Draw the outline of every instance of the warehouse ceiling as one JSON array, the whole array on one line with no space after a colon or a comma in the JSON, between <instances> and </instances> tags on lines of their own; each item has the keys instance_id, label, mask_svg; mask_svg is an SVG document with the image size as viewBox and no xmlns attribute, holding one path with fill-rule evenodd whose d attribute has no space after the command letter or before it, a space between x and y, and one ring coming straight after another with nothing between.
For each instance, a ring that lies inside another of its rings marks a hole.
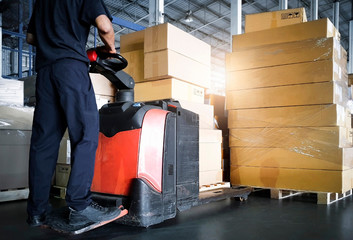
<instances>
[{"instance_id":1,"label":"warehouse ceiling","mask_svg":"<svg viewBox=\"0 0 353 240\"><path fill-rule=\"evenodd\" d=\"M230 17L230 0L165 0L164 4L165 22L168 22L204 41L212 46L212 58L213 74L212 79L224 78L224 65L225 53L231 50L230 42L231 38L230 33L231 18ZM149 0L123 0L119 1L113 0L104 0L113 15L139 24L147 27L149 23L148 12ZM275 0L248 0L242 2L242 32L244 32L245 15L262 12L278 10L279 2ZM349 21L353 19L352 12L352 0L340 0L340 17L339 28L341 35L341 42L345 49L348 50ZM333 23L333 0L319 0L319 18L329 18ZM311 0L288 0L288 8L293 8L304 7L309 21L311 18ZM132 31L115 25L115 29L119 40L119 35L125 34ZM212 84L215 89L224 88L224 81L216 80ZM192 22L185 22L185 18L188 11L191 11Z\"/></svg>"},{"instance_id":2,"label":"warehouse ceiling","mask_svg":"<svg viewBox=\"0 0 353 240\"><path fill-rule=\"evenodd\" d=\"M212 46L212 61L214 76L211 78L224 78L224 63L225 53L230 51L230 42L231 38L230 33L230 0L164 0L164 21L172 24L202 40ZM112 15L138 24L143 26L148 27L149 23L148 12L149 14L149 0L104 0ZM341 34L341 43L346 50L348 49L349 31L349 21L353 19L352 12L352 0L340 0L340 15L339 30ZM3 0L0 9L3 13L3 28L13 31L18 31L18 6L19 0ZM279 2L275 0L242 0L243 33L245 15L255 13L278 10ZM333 22L333 6L334 0L319 0L319 18L328 18ZM311 0L288 0L288 8L292 8L305 7L308 20L312 19L310 10ZM24 29L25 30L28 23L29 13L29 0L22 0ZM129 33L134 31L114 24L116 35L116 46L120 45L119 41L121 35ZM88 43L88 47L92 47L94 43L94 32L92 28ZM14 39L4 35L3 40L5 45L10 43L15 44ZM224 80L215 82L214 88L220 88L224 87ZM186 22L185 17L190 10L193 22Z\"/></svg>"}]
</instances>

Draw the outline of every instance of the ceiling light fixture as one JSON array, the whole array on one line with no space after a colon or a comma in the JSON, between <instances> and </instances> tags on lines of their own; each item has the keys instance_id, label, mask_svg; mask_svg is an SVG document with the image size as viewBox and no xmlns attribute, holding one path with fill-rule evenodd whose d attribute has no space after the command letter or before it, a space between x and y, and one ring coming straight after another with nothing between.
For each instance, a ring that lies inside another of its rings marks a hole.
<instances>
[{"instance_id":1,"label":"ceiling light fixture","mask_svg":"<svg viewBox=\"0 0 353 240\"><path fill-rule=\"evenodd\" d=\"M192 15L191 17L192 12L193 11L189 10L186 12L186 15L184 19L185 22L189 23L193 21Z\"/></svg>"}]
</instances>

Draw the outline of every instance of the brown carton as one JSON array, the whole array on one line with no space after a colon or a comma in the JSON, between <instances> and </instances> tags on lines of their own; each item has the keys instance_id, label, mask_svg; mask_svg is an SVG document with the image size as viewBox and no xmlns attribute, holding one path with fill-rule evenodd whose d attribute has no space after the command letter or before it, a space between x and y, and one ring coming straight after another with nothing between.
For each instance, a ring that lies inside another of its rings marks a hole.
<instances>
[{"instance_id":1,"label":"brown carton","mask_svg":"<svg viewBox=\"0 0 353 240\"><path fill-rule=\"evenodd\" d=\"M349 74L348 77L348 85L351 86L353 82L353 74Z\"/></svg>"},{"instance_id":2,"label":"brown carton","mask_svg":"<svg viewBox=\"0 0 353 240\"><path fill-rule=\"evenodd\" d=\"M313 146L309 145L305 147L308 148L301 151L298 149L274 148L259 148L237 147L231 148L231 161L232 165L236 165L258 167L286 168L301 169L333 170L345 170L353 168L353 148L341 148L333 146L327 146L327 148L315 152L314 150L309 153L307 149Z\"/></svg>"},{"instance_id":3,"label":"brown carton","mask_svg":"<svg viewBox=\"0 0 353 240\"><path fill-rule=\"evenodd\" d=\"M144 54L143 50L134 50L136 51L125 52L121 55L128 61L128 65L123 71L129 74L134 79L135 83L141 82L145 82L144 75Z\"/></svg>"},{"instance_id":4,"label":"brown carton","mask_svg":"<svg viewBox=\"0 0 353 240\"><path fill-rule=\"evenodd\" d=\"M122 53L129 52L137 50L143 50L144 48L144 42L145 30L140 30L142 31L139 31L123 35L120 36L120 52Z\"/></svg>"},{"instance_id":5,"label":"brown carton","mask_svg":"<svg viewBox=\"0 0 353 240\"><path fill-rule=\"evenodd\" d=\"M278 148L283 148L309 155L314 156L323 152L330 147L352 147L352 128L336 127L307 127L285 128L256 128L234 129L230 129L229 138L229 147Z\"/></svg>"},{"instance_id":6,"label":"brown carton","mask_svg":"<svg viewBox=\"0 0 353 240\"><path fill-rule=\"evenodd\" d=\"M144 69L145 79L150 80L155 80L169 78L175 78L206 88L210 88L210 67L185 56L172 50L161 50L163 51L151 52L145 53L144 65Z\"/></svg>"},{"instance_id":7,"label":"brown carton","mask_svg":"<svg viewBox=\"0 0 353 240\"><path fill-rule=\"evenodd\" d=\"M234 35L232 37L232 47L233 51L242 50L240 49L254 47L271 44L280 43L299 41L314 38L325 38L334 37L338 39L340 38L340 34L328 18L320 19L319 20L301 23L275 28L268 29L260 31L245 33L246 34Z\"/></svg>"},{"instance_id":8,"label":"brown carton","mask_svg":"<svg viewBox=\"0 0 353 240\"><path fill-rule=\"evenodd\" d=\"M115 102L115 98L113 96L97 95L97 94L95 95L97 107L99 109L104 105L106 104Z\"/></svg>"},{"instance_id":9,"label":"brown carton","mask_svg":"<svg viewBox=\"0 0 353 240\"><path fill-rule=\"evenodd\" d=\"M168 49L178 53L201 63L209 67L211 63L211 47L210 45L174 26L168 23L159 25L155 26L145 29L145 36L144 49L145 53L164 50ZM183 65L185 64L179 63Z\"/></svg>"},{"instance_id":10,"label":"brown carton","mask_svg":"<svg viewBox=\"0 0 353 240\"><path fill-rule=\"evenodd\" d=\"M94 91L96 95L115 96L116 90L116 89L114 86L107 78L100 74L96 73L90 73L90 76Z\"/></svg>"},{"instance_id":11,"label":"brown carton","mask_svg":"<svg viewBox=\"0 0 353 240\"><path fill-rule=\"evenodd\" d=\"M342 81L346 82L347 78L347 72L346 67L347 63L345 58L340 62L336 62L333 60L327 60L285 65L270 67L245 70L237 71L227 72L226 90L237 90L255 88L278 86L296 84L297 84L332 81Z\"/></svg>"},{"instance_id":12,"label":"brown carton","mask_svg":"<svg viewBox=\"0 0 353 240\"><path fill-rule=\"evenodd\" d=\"M307 22L306 12L305 14L305 8L298 8L296 9L289 9L277 11L260 13L255 14L245 15L245 33L251 32L269 29L298 23Z\"/></svg>"},{"instance_id":13,"label":"brown carton","mask_svg":"<svg viewBox=\"0 0 353 240\"><path fill-rule=\"evenodd\" d=\"M197 103L204 103L204 89L186 82L181 81L176 79L171 78L157 81L152 81L135 84L135 101L137 102L157 100L167 99L171 98L177 100L185 100Z\"/></svg>"},{"instance_id":14,"label":"brown carton","mask_svg":"<svg viewBox=\"0 0 353 240\"><path fill-rule=\"evenodd\" d=\"M218 95L214 94L209 94L205 96L205 102L207 102L209 104L214 106L215 111L215 115L221 117L225 116L226 115L225 106L225 96Z\"/></svg>"},{"instance_id":15,"label":"brown carton","mask_svg":"<svg viewBox=\"0 0 353 240\"><path fill-rule=\"evenodd\" d=\"M252 89L233 91L227 91L226 102L226 106L228 110L233 109L254 108L273 107L294 106L320 104L340 104L345 105L348 100L348 87L344 84L340 84L337 82L324 82L322 83L318 83L294 85Z\"/></svg>"},{"instance_id":16,"label":"brown carton","mask_svg":"<svg viewBox=\"0 0 353 240\"><path fill-rule=\"evenodd\" d=\"M314 39L311 39L300 41L267 45L243 50L230 53L226 55L226 65L227 71L233 71L250 69L273 66L316 61L331 59L338 63L347 58L347 53L335 38L318 38Z\"/></svg>"},{"instance_id":17,"label":"brown carton","mask_svg":"<svg viewBox=\"0 0 353 240\"><path fill-rule=\"evenodd\" d=\"M229 128L241 128L286 127L319 127L340 126L349 128L351 125L350 113L346 108L340 105L332 104L327 105L317 105L299 106L287 107L265 108L231 110L228 111L228 124Z\"/></svg>"},{"instance_id":18,"label":"brown carton","mask_svg":"<svg viewBox=\"0 0 353 240\"><path fill-rule=\"evenodd\" d=\"M199 170L200 172L204 171L221 170L222 168L221 164L222 162L222 157L221 142L200 142L199 145Z\"/></svg>"},{"instance_id":19,"label":"brown carton","mask_svg":"<svg viewBox=\"0 0 353 240\"><path fill-rule=\"evenodd\" d=\"M188 110L198 114L199 116L199 126L200 130L203 129L213 129L214 127L214 106L212 105L205 104L201 103L197 103L183 100L179 100L181 107Z\"/></svg>"},{"instance_id":20,"label":"brown carton","mask_svg":"<svg viewBox=\"0 0 353 240\"><path fill-rule=\"evenodd\" d=\"M222 131L217 129L200 129L199 134L199 140L200 142L217 143L222 143Z\"/></svg>"},{"instance_id":21,"label":"brown carton","mask_svg":"<svg viewBox=\"0 0 353 240\"><path fill-rule=\"evenodd\" d=\"M353 169L342 171L322 170L302 169L276 168L239 166L231 165L231 185L243 185L264 188L286 189L316 192L326 192L343 193L352 189L352 184L351 180L353 173Z\"/></svg>"},{"instance_id":22,"label":"brown carton","mask_svg":"<svg viewBox=\"0 0 353 240\"><path fill-rule=\"evenodd\" d=\"M204 171L199 172L199 184L200 186L213 184L222 182L223 180L223 174L222 169L218 170Z\"/></svg>"},{"instance_id":23,"label":"brown carton","mask_svg":"<svg viewBox=\"0 0 353 240\"><path fill-rule=\"evenodd\" d=\"M71 168L70 164L57 164L56 167L56 175L55 173L56 179L56 186L65 187L67 186L71 170Z\"/></svg>"}]
</instances>

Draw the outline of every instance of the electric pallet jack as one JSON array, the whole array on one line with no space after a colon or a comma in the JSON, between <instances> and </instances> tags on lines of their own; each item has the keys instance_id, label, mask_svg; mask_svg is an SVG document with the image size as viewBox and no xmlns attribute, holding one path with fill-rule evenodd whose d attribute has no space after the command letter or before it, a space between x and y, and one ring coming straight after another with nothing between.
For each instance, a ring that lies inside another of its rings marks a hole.
<instances>
[{"instance_id":1,"label":"electric pallet jack","mask_svg":"<svg viewBox=\"0 0 353 240\"><path fill-rule=\"evenodd\" d=\"M147 102L134 102L134 79L122 70L129 64L120 54L108 54L94 49L87 52L89 58L91 62L90 72L103 74L118 89L115 102L104 105L99 111L100 121L100 129L93 182L91 188L94 200L104 206L124 206L130 212L125 216L116 220L116 222L133 226L147 227L175 217L178 211L183 211L195 206L231 197L246 199L251 192L251 188L226 188L215 191L199 192L199 115L182 108L178 102L171 99ZM79 229L71 229L61 221L61 225L55 224L51 226L55 230L77 234L90 230L98 226L89 226ZM54 222L60 221L57 217Z\"/></svg>"}]
</instances>

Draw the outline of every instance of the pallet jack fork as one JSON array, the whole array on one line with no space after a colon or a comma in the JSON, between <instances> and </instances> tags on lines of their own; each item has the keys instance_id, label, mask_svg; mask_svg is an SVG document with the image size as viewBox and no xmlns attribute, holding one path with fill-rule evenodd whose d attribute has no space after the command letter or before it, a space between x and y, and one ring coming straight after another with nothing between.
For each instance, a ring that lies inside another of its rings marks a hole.
<instances>
[{"instance_id":1,"label":"pallet jack fork","mask_svg":"<svg viewBox=\"0 0 353 240\"><path fill-rule=\"evenodd\" d=\"M218 190L199 192L199 116L195 113L182 108L178 102L170 99L148 102L134 102L134 81L131 76L122 71L127 66L127 62L120 54L107 54L94 50L87 51L91 62L90 71L104 75L118 89L115 103L106 104L99 110L100 122L99 144L97 150L94 176L92 185L93 199L104 206L118 206L122 205L128 209L129 213L123 218L119 218L116 222L133 226L147 227L175 217L177 212L186 210L192 207L227 198L235 197L245 200L251 192L251 188L231 188Z\"/></svg>"}]
</instances>

